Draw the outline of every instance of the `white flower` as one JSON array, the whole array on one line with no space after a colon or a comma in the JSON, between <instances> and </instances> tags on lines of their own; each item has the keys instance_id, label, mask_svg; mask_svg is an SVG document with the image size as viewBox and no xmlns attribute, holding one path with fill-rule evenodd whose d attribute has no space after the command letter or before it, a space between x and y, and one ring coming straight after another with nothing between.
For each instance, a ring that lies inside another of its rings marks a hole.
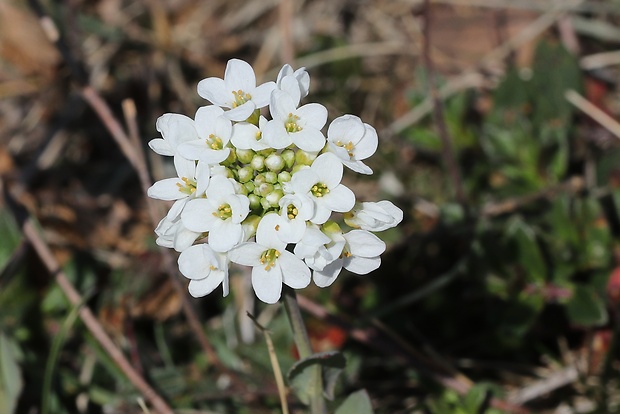
<instances>
[{"instance_id":1,"label":"white flower","mask_svg":"<svg viewBox=\"0 0 620 414\"><path fill-rule=\"evenodd\" d=\"M214 175L206 191L207 198L193 199L188 202L181 214L182 223L190 230L198 232L209 232L209 244L216 252L224 252L243 241L244 237L242 222L249 213L249 201L246 196L235 193L235 187L229 179L220 175Z\"/></svg>"},{"instance_id":2,"label":"white flower","mask_svg":"<svg viewBox=\"0 0 620 414\"><path fill-rule=\"evenodd\" d=\"M336 156L330 153L324 153L317 157L310 167L296 172L292 177L287 189L289 188L296 194L304 194L309 196L315 203L315 215L309 220L316 224L324 224L329 218L332 211L341 212L347 212L351 210L355 203L355 196L351 190L340 183L343 173L343 166Z\"/></svg>"},{"instance_id":3,"label":"white flower","mask_svg":"<svg viewBox=\"0 0 620 414\"><path fill-rule=\"evenodd\" d=\"M220 107L211 105L199 108L196 113L195 118L195 127L198 134L198 139L185 142L179 145L178 150L181 155L190 160L197 160L209 164L218 164L226 159L230 153L230 149L227 145L231 138L232 132L232 125L231 121L223 116L224 112Z\"/></svg>"},{"instance_id":4,"label":"white flower","mask_svg":"<svg viewBox=\"0 0 620 414\"><path fill-rule=\"evenodd\" d=\"M320 287L326 287L332 284L335 280L343 267L351 272L362 275L366 274L378 268L381 262L380 256L386 249L385 243L372 233L364 230L353 230L343 235L346 242L340 257L327 265L321 270L313 270L313 279L316 285Z\"/></svg>"},{"instance_id":5,"label":"white flower","mask_svg":"<svg viewBox=\"0 0 620 414\"><path fill-rule=\"evenodd\" d=\"M270 95L276 86L274 82L268 82L256 87L256 79L253 68L246 62L238 59L230 59L227 64L224 76L224 79L213 77L201 80L197 85L198 94L212 103L221 107L230 108L230 110L225 112L225 116L232 121L243 121L250 117L255 110L268 105Z\"/></svg>"},{"instance_id":6,"label":"white flower","mask_svg":"<svg viewBox=\"0 0 620 414\"><path fill-rule=\"evenodd\" d=\"M221 284L223 288L223 296L227 296L229 292L228 269L229 265L229 261L226 254L215 252L208 244L198 244L188 248L181 253L178 259L179 271L187 278L191 280L188 287L190 294L194 297L201 297L210 293Z\"/></svg>"},{"instance_id":7,"label":"white flower","mask_svg":"<svg viewBox=\"0 0 620 414\"><path fill-rule=\"evenodd\" d=\"M277 75L277 81L276 79L277 88L290 94L297 106L301 99L308 95L310 82L310 78L308 73L304 67L297 69L295 72L290 65L285 64Z\"/></svg>"},{"instance_id":8,"label":"white flower","mask_svg":"<svg viewBox=\"0 0 620 414\"><path fill-rule=\"evenodd\" d=\"M151 140L148 144L151 149L159 155L168 156L174 156L175 160L182 157L178 152L178 148L182 143L193 140L198 139L198 134L195 128L194 120L184 115L179 114L167 113L158 118L156 125L156 129L161 133L163 138L158 138Z\"/></svg>"},{"instance_id":9,"label":"white flower","mask_svg":"<svg viewBox=\"0 0 620 414\"><path fill-rule=\"evenodd\" d=\"M273 90L270 101L270 112L273 119L267 123L263 129L264 140L273 148L278 149L286 148L293 143L302 150L310 152L320 151L325 146L325 137L321 131L327 120L327 109L322 105L315 103L306 104L298 108L294 98L286 92L281 90Z\"/></svg>"},{"instance_id":10,"label":"white flower","mask_svg":"<svg viewBox=\"0 0 620 414\"><path fill-rule=\"evenodd\" d=\"M342 252L346 242L340 229L335 223L331 222L323 227L323 231L316 225L312 224L308 225L301 241L297 243L294 249L295 255L303 259L310 269L322 271L328 265L338 259Z\"/></svg>"},{"instance_id":11,"label":"white flower","mask_svg":"<svg viewBox=\"0 0 620 414\"><path fill-rule=\"evenodd\" d=\"M155 230L157 236L156 243L157 245L168 248L174 248L176 251L181 252L190 247L200 235L200 232L194 232L186 228L181 221L180 218L172 219L166 215L159 223Z\"/></svg>"},{"instance_id":12,"label":"white flower","mask_svg":"<svg viewBox=\"0 0 620 414\"><path fill-rule=\"evenodd\" d=\"M279 200L280 212L280 220L277 233L281 240L287 243L296 243L301 240L306 230L306 221L310 219L314 214L314 202L307 195L301 194L286 194Z\"/></svg>"},{"instance_id":13,"label":"white flower","mask_svg":"<svg viewBox=\"0 0 620 414\"><path fill-rule=\"evenodd\" d=\"M178 178L168 178L155 182L147 191L147 195L152 198L171 201L200 196L204 193L209 183L210 173L209 169L196 164L194 161L188 160L181 157L175 157L174 163Z\"/></svg>"},{"instance_id":14,"label":"white flower","mask_svg":"<svg viewBox=\"0 0 620 414\"><path fill-rule=\"evenodd\" d=\"M344 115L337 118L329 125L327 134L328 150L337 155L344 165L356 172L364 174L372 174L372 169L365 165L361 160L368 158L375 153L378 145L378 137L375 129L371 126L362 122L361 119L353 115Z\"/></svg>"},{"instance_id":15,"label":"white flower","mask_svg":"<svg viewBox=\"0 0 620 414\"><path fill-rule=\"evenodd\" d=\"M403 211L388 200L384 200L377 202L365 202L359 203L348 213L346 213L344 219L347 225L356 228L371 231L382 231L396 226L403 220Z\"/></svg>"},{"instance_id":16,"label":"white flower","mask_svg":"<svg viewBox=\"0 0 620 414\"><path fill-rule=\"evenodd\" d=\"M249 122L241 122L233 124L233 129L231 141L234 146L238 149L242 149L244 150L251 149L255 151L259 151L270 148L263 138L263 135L261 131L268 122L266 118L262 114L259 118L259 127Z\"/></svg>"},{"instance_id":17,"label":"white flower","mask_svg":"<svg viewBox=\"0 0 620 414\"><path fill-rule=\"evenodd\" d=\"M296 289L307 287L311 279L310 270L302 260L286 250L286 243L281 241L276 234L276 227L280 221L277 214L271 213L263 217L259 223L256 235L256 242L246 242L232 249L229 253L230 260L241 265L252 266L252 285L258 298L267 303L274 303L278 301L281 295L282 283Z\"/></svg>"}]
</instances>

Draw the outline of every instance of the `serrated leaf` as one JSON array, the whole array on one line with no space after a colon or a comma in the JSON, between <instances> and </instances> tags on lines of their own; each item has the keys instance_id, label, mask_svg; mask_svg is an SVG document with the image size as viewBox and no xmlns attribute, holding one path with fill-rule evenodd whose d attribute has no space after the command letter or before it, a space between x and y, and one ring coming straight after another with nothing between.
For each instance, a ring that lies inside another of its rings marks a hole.
<instances>
[{"instance_id":1,"label":"serrated leaf","mask_svg":"<svg viewBox=\"0 0 620 414\"><path fill-rule=\"evenodd\" d=\"M363 389L353 393L349 395L341 405L336 409L335 414L374 414L371 401L369 396L365 389Z\"/></svg>"},{"instance_id":2,"label":"serrated leaf","mask_svg":"<svg viewBox=\"0 0 620 414\"><path fill-rule=\"evenodd\" d=\"M289 371L287 377L289 381L289 385L293 388L299 398L303 403L308 404L315 391L314 376L317 368L320 369L323 381L323 393L326 398L332 400L337 378L345 367L346 361L344 357L340 352L332 351L314 354L295 363Z\"/></svg>"}]
</instances>

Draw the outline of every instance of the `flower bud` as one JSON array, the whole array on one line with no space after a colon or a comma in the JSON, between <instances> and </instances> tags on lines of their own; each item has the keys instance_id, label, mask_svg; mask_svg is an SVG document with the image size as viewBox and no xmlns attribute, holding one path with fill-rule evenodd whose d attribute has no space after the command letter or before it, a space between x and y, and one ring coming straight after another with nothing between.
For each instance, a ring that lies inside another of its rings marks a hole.
<instances>
[{"instance_id":1,"label":"flower bud","mask_svg":"<svg viewBox=\"0 0 620 414\"><path fill-rule=\"evenodd\" d=\"M265 160L265 164L268 169L276 173L280 171L284 168L285 164L285 162L281 155L280 155L276 153L271 153Z\"/></svg>"},{"instance_id":2,"label":"flower bud","mask_svg":"<svg viewBox=\"0 0 620 414\"><path fill-rule=\"evenodd\" d=\"M294 151L290 149L285 149L280 155L285 163L286 167L290 169L293 165L295 161L295 153Z\"/></svg>"},{"instance_id":3,"label":"flower bud","mask_svg":"<svg viewBox=\"0 0 620 414\"><path fill-rule=\"evenodd\" d=\"M254 194L249 194L248 197L250 204L250 209L254 211L259 210L261 207L261 199L258 195Z\"/></svg>"},{"instance_id":4,"label":"flower bud","mask_svg":"<svg viewBox=\"0 0 620 414\"><path fill-rule=\"evenodd\" d=\"M260 196L264 197L266 196L273 191L274 191L274 187L272 184L266 183L262 183L264 184L260 184L254 192L254 193Z\"/></svg>"},{"instance_id":5,"label":"flower bud","mask_svg":"<svg viewBox=\"0 0 620 414\"><path fill-rule=\"evenodd\" d=\"M262 217L254 214L250 214L242 223L246 240L249 239L255 235L259 223Z\"/></svg>"},{"instance_id":6,"label":"flower bud","mask_svg":"<svg viewBox=\"0 0 620 414\"><path fill-rule=\"evenodd\" d=\"M266 195L264 199L269 203L270 207L278 207L280 199L284 196L284 193L280 190L275 190Z\"/></svg>"},{"instance_id":7,"label":"flower bud","mask_svg":"<svg viewBox=\"0 0 620 414\"><path fill-rule=\"evenodd\" d=\"M254 191L255 187L255 183L251 181L244 183L243 185L248 193L252 193Z\"/></svg>"},{"instance_id":8,"label":"flower bud","mask_svg":"<svg viewBox=\"0 0 620 414\"><path fill-rule=\"evenodd\" d=\"M250 163L251 167L255 169L254 170L258 171L262 171L263 170L265 166L264 161L265 163L265 157L257 154L252 159Z\"/></svg>"},{"instance_id":9,"label":"flower bud","mask_svg":"<svg viewBox=\"0 0 620 414\"><path fill-rule=\"evenodd\" d=\"M258 174L254 179L254 184L258 186L259 185L267 182L265 174L261 173L262 174Z\"/></svg>"},{"instance_id":10,"label":"flower bud","mask_svg":"<svg viewBox=\"0 0 620 414\"><path fill-rule=\"evenodd\" d=\"M302 151L303 150L298 150L295 155L295 160L297 164L310 166L317 157L318 153L314 153Z\"/></svg>"},{"instance_id":11,"label":"flower bud","mask_svg":"<svg viewBox=\"0 0 620 414\"><path fill-rule=\"evenodd\" d=\"M261 198L260 203L263 209L264 210L266 211L270 209L271 207L269 203L266 198Z\"/></svg>"},{"instance_id":12,"label":"flower bud","mask_svg":"<svg viewBox=\"0 0 620 414\"><path fill-rule=\"evenodd\" d=\"M238 161L242 163L243 164L250 164L251 161L255 154L255 152L250 149L236 149L236 154Z\"/></svg>"},{"instance_id":13,"label":"flower bud","mask_svg":"<svg viewBox=\"0 0 620 414\"><path fill-rule=\"evenodd\" d=\"M291 174L287 171L282 171L278 174L277 179L278 183L282 183L289 182L291 179Z\"/></svg>"},{"instance_id":14,"label":"flower bud","mask_svg":"<svg viewBox=\"0 0 620 414\"><path fill-rule=\"evenodd\" d=\"M220 164L227 166L228 166L236 162L237 158L236 153L233 149L229 153L228 157Z\"/></svg>"},{"instance_id":15,"label":"flower bud","mask_svg":"<svg viewBox=\"0 0 620 414\"><path fill-rule=\"evenodd\" d=\"M272 171L269 171L264 174L266 182L268 183L275 184L277 181L277 175L276 173Z\"/></svg>"},{"instance_id":16,"label":"flower bud","mask_svg":"<svg viewBox=\"0 0 620 414\"><path fill-rule=\"evenodd\" d=\"M244 183L246 183L251 180L254 176L254 171L251 167L247 166L241 168L237 170L238 178L239 182Z\"/></svg>"}]
</instances>

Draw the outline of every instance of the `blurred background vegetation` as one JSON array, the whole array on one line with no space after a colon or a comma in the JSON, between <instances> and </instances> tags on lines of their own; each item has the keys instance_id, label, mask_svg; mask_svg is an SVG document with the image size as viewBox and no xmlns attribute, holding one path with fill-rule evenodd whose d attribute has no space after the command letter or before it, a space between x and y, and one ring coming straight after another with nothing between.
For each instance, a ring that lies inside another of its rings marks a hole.
<instances>
[{"instance_id":1,"label":"blurred background vegetation","mask_svg":"<svg viewBox=\"0 0 620 414\"><path fill-rule=\"evenodd\" d=\"M439 0L426 3L415 0L209 0L91 0L41 1L0 0L0 174L4 193L26 208L69 280L132 365L178 413L281 413L267 345L246 314L249 310L268 329L284 373L297 358L286 317L278 305L267 306L254 299L243 271L232 272L232 295L222 299L220 289L200 300L178 292L173 281L185 283L180 273L168 275L162 250L154 242L153 226L138 176L84 95L85 84L100 94L123 125L136 126L142 147L157 134L154 121L166 111L192 115L204 102L194 90L198 81L209 76L222 77L226 61L234 56L252 63L261 80L272 80L286 57L294 51L293 67L305 66L312 77L308 101L326 104L332 119L344 113L356 114L379 130L380 149L368 163L376 173L371 177L344 176L360 200L390 199L406 212L400 227L380 234L389 246L380 269L364 277L343 273L331 288L308 287L299 294L316 351L341 350L348 365L336 384L334 408L350 393L365 388L376 413L620 413L619 311L620 307L620 82L620 1ZM142 413L137 390L84 324L29 242L5 197L0 210L0 413ZM208 355L183 311L183 301L190 304L214 353ZM153 180L174 175L166 159L146 153ZM37 16L42 11L54 22L62 40L55 46L46 35ZM288 398L292 413L306 410L292 392ZM122 103L135 102L135 116Z\"/></svg>"}]
</instances>

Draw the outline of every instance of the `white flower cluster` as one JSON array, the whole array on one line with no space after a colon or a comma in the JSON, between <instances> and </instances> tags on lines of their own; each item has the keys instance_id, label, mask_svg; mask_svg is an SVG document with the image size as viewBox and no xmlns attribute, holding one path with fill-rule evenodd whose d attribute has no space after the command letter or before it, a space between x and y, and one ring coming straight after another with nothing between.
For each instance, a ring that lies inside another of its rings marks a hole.
<instances>
[{"instance_id":1,"label":"white flower cluster","mask_svg":"<svg viewBox=\"0 0 620 414\"><path fill-rule=\"evenodd\" d=\"M320 287L330 286L343 268L358 274L365 274L379 267L385 244L370 231L381 231L396 225L402 220L403 212L389 201L357 203L353 192L341 183L344 166L361 174L372 174L372 170L362 162L377 150L378 138L375 129L352 114L334 119L327 129L327 138L322 131L328 119L327 108L314 102L300 106L300 102L308 93L310 78L304 67L295 71L287 64L282 68L275 81L257 86L253 68L243 60L231 59L227 65L224 78L207 78L198 83L198 94L214 104L198 108L194 119L178 114L165 114L157 120L157 129L163 137L149 141L149 146L159 155L172 156L178 177L158 181L147 191L150 197L175 202L155 230L158 244L181 252L178 261L180 272L190 280L189 291L194 298L204 296L222 284L224 296L229 292L228 271L231 262L252 267L252 285L258 298L267 303L279 301L283 283L293 288L304 288L313 280ZM353 229L346 232L331 218L332 212L344 213L344 222ZM269 108L270 121L259 113L263 107Z\"/></svg>"}]
</instances>

